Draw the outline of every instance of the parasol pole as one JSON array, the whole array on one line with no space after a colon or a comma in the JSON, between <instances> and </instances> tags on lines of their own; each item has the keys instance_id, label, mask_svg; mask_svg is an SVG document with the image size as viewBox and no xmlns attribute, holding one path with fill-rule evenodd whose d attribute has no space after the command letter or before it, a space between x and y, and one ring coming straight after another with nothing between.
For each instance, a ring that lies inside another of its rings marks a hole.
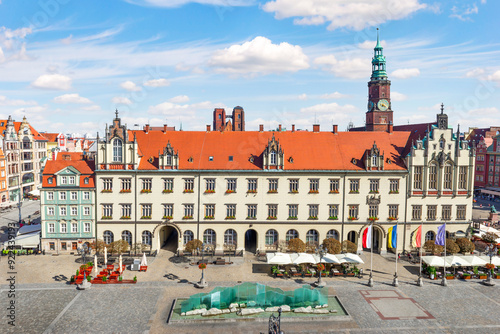
<instances>
[{"instance_id":1,"label":"parasol pole","mask_svg":"<svg viewBox=\"0 0 500 334\"><path fill-rule=\"evenodd\" d=\"M444 243L444 250L443 267L443 275L441 285L443 286L447 286L446 273L445 274L446 268L446 223L445 221L444 228L444 238L445 242Z\"/></svg>"},{"instance_id":2,"label":"parasol pole","mask_svg":"<svg viewBox=\"0 0 500 334\"><path fill-rule=\"evenodd\" d=\"M395 273L393 282L393 286L397 287L399 286L398 281L398 274L397 276L398 268L398 255L397 249L398 249L397 245L398 241L397 235L398 227L398 222L396 222L396 244L392 246L395 246L396 264ZM392 243L392 235L387 237L390 238L391 238L391 245Z\"/></svg>"},{"instance_id":3,"label":"parasol pole","mask_svg":"<svg viewBox=\"0 0 500 334\"><path fill-rule=\"evenodd\" d=\"M417 284L419 286L423 286L422 271L422 251L423 245L422 241L423 237L423 223L421 223L420 230L420 252L419 270L419 274Z\"/></svg>"},{"instance_id":4,"label":"parasol pole","mask_svg":"<svg viewBox=\"0 0 500 334\"><path fill-rule=\"evenodd\" d=\"M373 237L374 233L373 228L373 220L371 221L370 230L371 234L370 238L371 240L370 251L371 249L370 256L370 275L368 283L368 286L373 287L373 266L372 268L373 260Z\"/></svg>"}]
</instances>

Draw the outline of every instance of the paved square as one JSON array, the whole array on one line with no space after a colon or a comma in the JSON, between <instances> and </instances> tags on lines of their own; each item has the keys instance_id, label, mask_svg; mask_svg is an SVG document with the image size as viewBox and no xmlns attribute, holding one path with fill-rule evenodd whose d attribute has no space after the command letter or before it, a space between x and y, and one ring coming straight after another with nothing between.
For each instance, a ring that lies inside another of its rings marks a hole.
<instances>
[{"instance_id":1,"label":"paved square","mask_svg":"<svg viewBox=\"0 0 500 334\"><path fill-rule=\"evenodd\" d=\"M379 316L383 320L400 320L423 319L434 319L434 317L411 298L402 297L398 292L391 290L376 290L374 291L368 290L359 291L372 308Z\"/></svg>"}]
</instances>

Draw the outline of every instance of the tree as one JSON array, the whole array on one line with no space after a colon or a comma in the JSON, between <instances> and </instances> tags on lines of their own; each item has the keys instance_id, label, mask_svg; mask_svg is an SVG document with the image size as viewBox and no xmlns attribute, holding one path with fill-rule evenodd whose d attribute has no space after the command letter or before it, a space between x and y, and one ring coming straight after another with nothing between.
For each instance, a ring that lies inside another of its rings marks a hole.
<instances>
[{"instance_id":1,"label":"tree","mask_svg":"<svg viewBox=\"0 0 500 334\"><path fill-rule=\"evenodd\" d=\"M460 251L460 247L452 240L454 239L447 239L446 242L446 252L449 254L455 254L459 252Z\"/></svg>"},{"instance_id":2,"label":"tree","mask_svg":"<svg viewBox=\"0 0 500 334\"><path fill-rule=\"evenodd\" d=\"M466 238L457 238L455 242L459 246L460 250L460 252L465 254L473 252L475 250L475 246L473 242Z\"/></svg>"},{"instance_id":3,"label":"tree","mask_svg":"<svg viewBox=\"0 0 500 334\"><path fill-rule=\"evenodd\" d=\"M110 245L110 249L111 253L114 253L121 254L129 250L129 245L127 241L123 240L118 240L113 242Z\"/></svg>"},{"instance_id":4,"label":"tree","mask_svg":"<svg viewBox=\"0 0 500 334\"><path fill-rule=\"evenodd\" d=\"M279 240L277 244L277 251L280 252L284 252L286 251L288 246L287 247L287 242L284 240Z\"/></svg>"},{"instance_id":5,"label":"tree","mask_svg":"<svg viewBox=\"0 0 500 334\"><path fill-rule=\"evenodd\" d=\"M316 251L317 246L318 248L318 243L313 241L310 241L306 242L306 252L309 253L315 253Z\"/></svg>"},{"instance_id":6,"label":"tree","mask_svg":"<svg viewBox=\"0 0 500 334\"><path fill-rule=\"evenodd\" d=\"M300 239L299 238L295 238L288 241L288 250L291 252L296 252L300 253L301 252L305 252L306 248L306 246L304 242Z\"/></svg>"},{"instance_id":7,"label":"tree","mask_svg":"<svg viewBox=\"0 0 500 334\"><path fill-rule=\"evenodd\" d=\"M327 249L328 253L333 254L339 254L341 251L341 243L337 240L333 238L328 238L323 240L323 247Z\"/></svg>"},{"instance_id":8,"label":"tree","mask_svg":"<svg viewBox=\"0 0 500 334\"><path fill-rule=\"evenodd\" d=\"M95 250L97 253L101 253L104 252L104 247L106 246L103 240L101 239L97 239L97 244L95 239L91 244L91 248Z\"/></svg>"},{"instance_id":9,"label":"tree","mask_svg":"<svg viewBox=\"0 0 500 334\"><path fill-rule=\"evenodd\" d=\"M498 236L495 233L491 232L487 232L482 236L482 240L487 243L494 243L497 238L498 240Z\"/></svg>"},{"instance_id":10,"label":"tree","mask_svg":"<svg viewBox=\"0 0 500 334\"><path fill-rule=\"evenodd\" d=\"M342 250L345 252L352 253L356 253L357 249L357 245L354 243L348 240L344 240L342 244Z\"/></svg>"},{"instance_id":11,"label":"tree","mask_svg":"<svg viewBox=\"0 0 500 334\"><path fill-rule=\"evenodd\" d=\"M198 250L202 251L202 245L203 245L201 241L197 239L194 239L186 243L185 247L185 251L191 253Z\"/></svg>"},{"instance_id":12,"label":"tree","mask_svg":"<svg viewBox=\"0 0 500 334\"><path fill-rule=\"evenodd\" d=\"M444 248L443 246L437 245L436 245L434 240L429 240L425 242L423 247L426 252L429 252L434 254L443 252Z\"/></svg>"}]
</instances>

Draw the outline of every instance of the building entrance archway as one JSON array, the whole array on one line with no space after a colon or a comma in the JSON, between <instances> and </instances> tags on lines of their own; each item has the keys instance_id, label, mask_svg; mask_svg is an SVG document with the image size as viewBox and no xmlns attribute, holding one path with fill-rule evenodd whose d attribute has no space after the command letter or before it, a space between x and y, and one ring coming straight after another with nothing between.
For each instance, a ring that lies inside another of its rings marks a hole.
<instances>
[{"instance_id":1,"label":"building entrance archway","mask_svg":"<svg viewBox=\"0 0 500 334\"><path fill-rule=\"evenodd\" d=\"M171 224L161 223L155 227L152 234L154 238L152 244L157 246L155 247L158 252L161 249L170 251L175 253L178 249L179 243L180 230L175 224Z\"/></svg>"},{"instance_id":2,"label":"building entrance archway","mask_svg":"<svg viewBox=\"0 0 500 334\"><path fill-rule=\"evenodd\" d=\"M257 249L257 233L255 230L251 229L250 229L246 231L245 236L245 251L253 253L255 253Z\"/></svg>"}]
</instances>

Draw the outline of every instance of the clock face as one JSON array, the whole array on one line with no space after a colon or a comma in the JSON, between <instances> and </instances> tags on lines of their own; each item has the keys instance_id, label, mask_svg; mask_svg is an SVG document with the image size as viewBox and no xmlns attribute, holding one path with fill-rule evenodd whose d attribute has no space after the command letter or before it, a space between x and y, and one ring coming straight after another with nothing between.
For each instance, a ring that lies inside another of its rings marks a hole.
<instances>
[{"instance_id":1,"label":"clock face","mask_svg":"<svg viewBox=\"0 0 500 334\"><path fill-rule=\"evenodd\" d=\"M377 105L379 110L384 111L386 111L389 107L389 103L386 99L382 99L380 100L379 100Z\"/></svg>"},{"instance_id":2,"label":"clock face","mask_svg":"<svg viewBox=\"0 0 500 334\"><path fill-rule=\"evenodd\" d=\"M371 101L369 101L368 104L368 111L371 111L374 107L374 103Z\"/></svg>"}]
</instances>

